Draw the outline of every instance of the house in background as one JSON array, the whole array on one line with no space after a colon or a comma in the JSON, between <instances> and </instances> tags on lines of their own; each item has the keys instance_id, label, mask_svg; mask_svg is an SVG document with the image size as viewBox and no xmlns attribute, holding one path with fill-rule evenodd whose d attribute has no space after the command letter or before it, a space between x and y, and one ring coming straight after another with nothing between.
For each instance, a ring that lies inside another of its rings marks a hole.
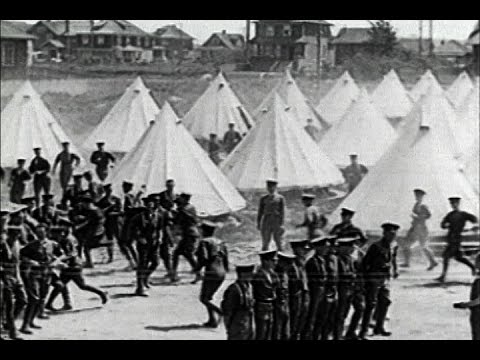
<instances>
[{"instance_id":1,"label":"house in background","mask_svg":"<svg viewBox=\"0 0 480 360\"><path fill-rule=\"evenodd\" d=\"M399 48L414 54L419 54L419 49L420 43L418 38L400 38L398 41ZM429 55L430 47L430 40L428 39L423 39L422 42L422 49L421 56L427 56Z\"/></svg>"},{"instance_id":2,"label":"house in background","mask_svg":"<svg viewBox=\"0 0 480 360\"><path fill-rule=\"evenodd\" d=\"M457 64L464 63L469 50L467 46L456 40L441 40L439 44L435 46L434 51L435 56Z\"/></svg>"},{"instance_id":3,"label":"house in background","mask_svg":"<svg viewBox=\"0 0 480 360\"><path fill-rule=\"evenodd\" d=\"M372 50L371 37L371 28L342 28L337 35L331 42L334 53L334 61L335 65L339 65L359 53L371 51Z\"/></svg>"},{"instance_id":4,"label":"house in background","mask_svg":"<svg viewBox=\"0 0 480 360\"><path fill-rule=\"evenodd\" d=\"M194 44L193 46L194 38L184 31L175 25L168 25L156 30L153 34L153 39L154 43L153 46L154 58L162 60L181 59L185 59L192 50L193 52Z\"/></svg>"},{"instance_id":5,"label":"house in background","mask_svg":"<svg viewBox=\"0 0 480 360\"><path fill-rule=\"evenodd\" d=\"M17 76L23 77L27 72L28 67L30 67L32 63L33 47L34 36L26 32L24 26L11 21L0 20L0 32L1 54L1 76L2 78L19 77Z\"/></svg>"},{"instance_id":6,"label":"house in background","mask_svg":"<svg viewBox=\"0 0 480 360\"><path fill-rule=\"evenodd\" d=\"M476 25L472 33L471 33L467 42L468 45L472 47L473 61L474 71L478 74L480 71L479 66L480 68L480 20Z\"/></svg>"},{"instance_id":7,"label":"house in background","mask_svg":"<svg viewBox=\"0 0 480 360\"><path fill-rule=\"evenodd\" d=\"M316 69L318 58L322 64L331 63L331 55L329 49L330 42L332 37L331 28L333 25L324 20L257 20L255 23L255 36L250 42L252 55L249 60L255 70L264 71L282 71L291 64L294 71L312 71Z\"/></svg>"},{"instance_id":8,"label":"house in background","mask_svg":"<svg viewBox=\"0 0 480 360\"><path fill-rule=\"evenodd\" d=\"M224 63L230 63L239 62L244 59L245 51L245 37L241 34L228 33L224 30L219 33L213 33L201 46L196 49L198 55L197 57L205 61L216 61Z\"/></svg>"}]
</instances>

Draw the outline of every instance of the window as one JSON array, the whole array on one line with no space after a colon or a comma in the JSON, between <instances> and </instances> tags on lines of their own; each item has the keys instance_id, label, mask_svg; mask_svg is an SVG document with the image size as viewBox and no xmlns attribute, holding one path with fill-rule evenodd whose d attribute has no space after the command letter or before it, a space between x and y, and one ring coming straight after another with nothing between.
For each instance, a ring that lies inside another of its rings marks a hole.
<instances>
[{"instance_id":1,"label":"window","mask_svg":"<svg viewBox=\"0 0 480 360\"><path fill-rule=\"evenodd\" d=\"M89 35L82 35L81 38L82 45L88 45L89 43Z\"/></svg>"},{"instance_id":2,"label":"window","mask_svg":"<svg viewBox=\"0 0 480 360\"><path fill-rule=\"evenodd\" d=\"M122 38L120 35L116 37L116 44L117 46L121 46L122 44Z\"/></svg>"},{"instance_id":3,"label":"window","mask_svg":"<svg viewBox=\"0 0 480 360\"><path fill-rule=\"evenodd\" d=\"M292 34L292 29L290 25L284 25L283 30L283 35L286 37L290 37Z\"/></svg>"},{"instance_id":4,"label":"window","mask_svg":"<svg viewBox=\"0 0 480 360\"><path fill-rule=\"evenodd\" d=\"M266 28L266 37L274 37L275 33L274 27L270 25L269 24Z\"/></svg>"},{"instance_id":5,"label":"window","mask_svg":"<svg viewBox=\"0 0 480 360\"><path fill-rule=\"evenodd\" d=\"M97 37L97 45L104 45L105 43L105 36L101 35L100 35L98 36Z\"/></svg>"},{"instance_id":6,"label":"window","mask_svg":"<svg viewBox=\"0 0 480 360\"><path fill-rule=\"evenodd\" d=\"M15 45L12 43L8 43L2 42L1 53L1 62L2 66L11 66L15 65Z\"/></svg>"},{"instance_id":7,"label":"window","mask_svg":"<svg viewBox=\"0 0 480 360\"><path fill-rule=\"evenodd\" d=\"M137 38L135 37L131 37L130 40L131 45L136 46L137 46Z\"/></svg>"},{"instance_id":8,"label":"window","mask_svg":"<svg viewBox=\"0 0 480 360\"><path fill-rule=\"evenodd\" d=\"M275 29L275 37L282 37L283 35L283 25L276 25L274 29Z\"/></svg>"}]
</instances>

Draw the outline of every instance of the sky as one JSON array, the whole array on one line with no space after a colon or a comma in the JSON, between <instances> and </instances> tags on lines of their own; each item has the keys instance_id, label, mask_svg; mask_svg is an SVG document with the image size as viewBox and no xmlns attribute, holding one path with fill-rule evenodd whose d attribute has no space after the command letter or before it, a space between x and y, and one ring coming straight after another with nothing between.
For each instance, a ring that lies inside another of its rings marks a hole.
<instances>
[{"instance_id":1,"label":"sky","mask_svg":"<svg viewBox=\"0 0 480 360\"><path fill-rule=\"evenodd\" d=\"M214 32L225 30L229 32L245 32L245 20L128 20L139 26L146 31L151 32L162 26L169 24L176 24L196 38L200 42L204 41ZM438 39L453 39L466 40L473 29L478 20L435 20L434 27L434 37ZM419 29L418 20L391 20L400 37L414 37L418 36ZM333 29L335 35L340 29L345 26L352 27L369 27L368 20L327 20L335 25ZM424 21L424 33L428 35L428 21ZM22 20L30 23L34 23L39 20Z\"/></svg>"}]
</instances>

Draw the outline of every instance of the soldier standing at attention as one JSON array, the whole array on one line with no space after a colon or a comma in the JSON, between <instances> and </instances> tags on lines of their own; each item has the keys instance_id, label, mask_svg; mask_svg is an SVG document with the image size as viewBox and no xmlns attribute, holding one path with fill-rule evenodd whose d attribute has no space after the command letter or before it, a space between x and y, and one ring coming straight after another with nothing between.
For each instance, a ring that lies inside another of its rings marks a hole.
<instances>
[{"instance_id":1,"label":"soldier standing at attention","mask_svg":"<svg viewBox=\"0 0 480 360\"><path fill-rule=\"evenodd\" d=\"M129 237L135 241L137 245L138 260L137 271L137 285L136 296L149 297L144 288L150 288L149 281L149 276L157 269L159 262L159 247L161 239L163 223L163 219L155 207L155 199L151 197L144 198L145 207L143 211L133 217L130 223Z\"/></svg>"},{"instance_id":2,"label":"soldier standing at attention","mask_svg":"<svg viewBox=\"0 0 480 360\"><path fill-rule=\"evenodd\" d=\"M282 237L284 233L285 206L285 198L277 192L278 181L274 180L267 180L267 188L268 194L261 198L258 211L257 222L257 229L261 232L262 240L262 250L265 251L269 250L271 240L273 236L278 251L283 251Z\"/></svg>"},{"instance_id":3,"label":"soldier standing at attention","mask_svg":"<svg viewBox=\"0 0 480 360\"><path fill-rule=\"evenodd\" d=\"M299 228L306 227L308 240L313 240L324 235L322 229L326 227L328 220L320 212L319 208L313 205L315 199L315 195L311 194L302 194L302 201L305 207L305 218L303 223L296 226Z\"/></svg>"},{"instance_id":4,"label":"soldier standing at attention","mask_svg":"<svg viewBox=\"0 0 480 360\"><path fill-rule=\"evenodd\" d=\"M361 327L359 339L365 339L372 316L374 310L376 310L376 324L374 330L374 335L391 336L391 332L385 330L384 323L391 303L390 296L390 281L392 274L395 280L398 276L396 261L396 250L395 240L400 226L392 223L386 223L382 225L383 231L383 236L381 240L372 244L368 250L363 262L363 266L366 284L366 306Z\"/></svg>"},{"instance_id":5,"label":"soldier standing at attention","mask_svg":"<svg viewBox=\"0 0 480 360\"><path fill-rule=\"evenodd\" d=\"M343 170L344 176L348 184L349 190L350 193L354 191L357 186L359 185L362 180L368 173L368 169L363 165L358 162L358 154L351 154L350 156L351 164Z\"/></svg>"},{"instance_id":6,"label":"soldier standing at attention","mask_svg":"<svg viewBox=\"0 0 480 360\"><path fill-rule=\"evenodd\" d=\"M35 156L32 160L29 167L29 171L33 176L33 182L34 192L36 200L36 204L39 205L40 203L40 195L42 191L46 194L50 194L51 184L51 179L49 175L51 169L51 165L46 159L41 156L41 148L38 147L33 149Z\"/></svg>"},{"instance_id":7,"label":"soldier standing at attention","mask_svg":"<svg viewBox=\"0 0 480 360\"><path fill-rule=\"evenodd\" d=\"M212 299L225 280L226 275L229 270L228 250L224 242L214 236L216 225L206 221L201 224L202 238L200 242L196 253L198 265L196 270L198 274L204 269L203 278L200 295L200 302L206 307L208 314L208 320L203 326L217 329L219 322L214 315L222 316L221 309L212 303Z\"/></svg>"},{"instance_id":8,"label":"soldier standing at attention","mask_svg":"<svg viewBox=\"0 0 480 360\"><path fill-rule=\"evenodd\" d=\"M31 175L24 167L26 160L20 157L17 161L18 167L12 170L10 175L10 179L8 185L10 188L10 202L16 204L20 204L25 192L26 184L27 181L31 180Z\"/></svg>"},{"instance_id":9,"label":"soldier standing at attention","mask_svg":"<svg viewBox=\"0 0 480 360\"><path fill-rule=\"evenodd\" d=\"M441 282L445 282L450 260L452 258L459 262L468 266L472 270L472 274L475 274L475 267L464 255L462 249L462 234L464 231L466 223L469 222L475 224L479 223L477 217L467 212L460 210L461 197L451 197L449 200L453 211L447 214L445 218L442 220L441 227L444 229L448 229L447 239L448 243L443 255L443 268L442 275L437 280Z\"/></svg>"},{"instance_id":10,"label":"soldier standing at attention","mask_svg":"<svg viewBox=\"0 0 480 360\"><path fill-rule=\"evenodd\" d=\"M276 287L278 282L274 271L276 264L277 251L264 251L259 254L261 261L261 265L254 275L252 280L253 290L253 294L255 302L255 318L256 340L272 340L274 319L274 303L276 299Z\"/></svg>"},{"instance_id":11,"label":"soldier standing at attention","mask_svg":"<svg viewBox=\"0 0 480 360\"><path fill-rule=\"evenodd\" d=\"M274 323L273 340L280 340L285 341L290 340L290 321L289 298L289 278L288 273L296 257L292 255L280 252L278 254L278 262L275 270L278 282L276 289L276 299L274 303Z\"/></svg>"},{"instance_id":12,"label":"soldier standing at attention","mask_svg":"<svg viewBox=\"0 0 480 360\"><path fill-rule=\"evenodd\" d=\"M253 321L254 317L254 301L252 285L251 283L255 265L236 265L237 280L226 289L221 306L224 317L224 321L227 334L227 340L254 340L255 337Z\"/></svg>"},{"instance_id":13,"label":"soldier standing at attention","mask_svg":"<svg viewBox=\"0 0 480 360\"><path fill-rule=\"evenodd\" d=\"M227 131L224 136L223 143L226 153L229 154L234 150L237 145L241 142L242 138L241 134L237 131L235 129L235 123L229 123L228 127L228 131Z\"/></svg>"},{"instance_id":14,"label":"soldier standing at attention","mask_svg":"<svg viewBox=\"0 0 480 360\"><path fill-rule=\"evenodd\" d=\"M476 276L471 289L470 301L466 302L462 302L454 304L454 308L459 309L470 309L471 313L470 320L473 340L480 340L480 254L477 254L475 263L476 271Z\"/></svg>"},{"instance_id":15,"label":"soldier standing at attention","mask_svg":"<svg viewBox=\"0 0 480 360\"><path fill-rule=\"evenodd\" d=\"M65 193L71 178L73 174L74 168L78 167L81 161L79 156L69 151L70 143L68 142L63 142L62 145L64 150L58 154L54 162L52 173L55 174L58 165L60 164L60 173L59 178L61 187L64 193Z\"/></svg>"},{"instance_id":16,"label":"soldier standing at attention","mask_svg":"<svg viewBox=\"0 0 480 360\"><path fill-rule=\"evenodd\" d=\"M198 219L196 209L190 202L192 195L190 194L184 193L179 196L177 204L177 211L175 219L176 224L181 228L181 239L173 253L172 266L172 281L175 282L179 281L177 272L179 261L179 257L182 255L189 263L193 272L195 272L197 280L199 277L198 272L196 272L197 266L197 262L194 255L198 240L200 236L198 228Z\"/></svg>"},{"instance_id":17,"label":"soldier standing at attention","mask_svg":"<svg viewBox=\"0 0 480 360\"><path fill-rule=\"evenodd\" d=\"M308 284L308 279L305 267L306 260L309 249L309 240L302 240L300 241L291 241L290 245L295 256L295 260L289 271L289 295L291 340L304 340L307 334L307 330L308 315L310 300L310 296Z\"/></svg>"},{"instance_id":18,"label":"soldier standing at attention","mask_svg":"<svg viewBox=\"0 0 480 360\"><path fill-rule=\"evenodd\" d=\"M98 150L94 151L91 156L90 161L92 164L96 165L96 173L98 177L102 182L105 181L108 176L108 169L110 164L115 164L116 159L112 154L104 150L105 142L98 142L97 144Z\"/></svg>"},{"instance_id":19,"label":"soldier standing at attention","mask_svg":"<svg viewBox=\"0 0 480 360\"><path fill-rule=\"evenodd\" d=\"M325 250L324 258L326 263L327 278L325 286L325 292L324 301L321 302L319 308L319 312L322 316L320 321L321 327L321 332L320 339L323 341L327 341L334 329L336 309L338 302L338 291L339 273L338 258L335 247L337 237L331 236L327 238L328 245Z\"/></svg>"},{"instance_id":20,"label":"soldier standing at attention","mask_svg":"<svg viewBox=\"0 0 480 360\"><path fill-rule=\"evenodd\" d=\"M428 229L426 223L427 220L431 218L431 213L427 205L423 204L423 200L426 194L424 190L415 188L414 193L416 201L411 214L412 220L412 224L407 234L404 244L404 249L405 263L400 266L403 267L410 268L411 248L414 243L418 241L423 252L429 261L429 266L427 271L431 271L438 265L431 250L428 247Z\"/></svg>"},{"instance_id":21,"label":"soldier standing at attention","mask_svg":"<svg viewBox=\"0 0 480 360\"><path fill-rule=\"evenodd\" d=\"M107 184L103 186L104 196L98 201L96 205L101 209L105 216L106 220L105 224L105 228L106 234L108 241L113 243L116 239L120 247L121 231L121 222L122 208L121 201L118 197L113 195L112 184ZM113 261L113 254L109 254L109 258Z\"/></svg>"}]
</instances>

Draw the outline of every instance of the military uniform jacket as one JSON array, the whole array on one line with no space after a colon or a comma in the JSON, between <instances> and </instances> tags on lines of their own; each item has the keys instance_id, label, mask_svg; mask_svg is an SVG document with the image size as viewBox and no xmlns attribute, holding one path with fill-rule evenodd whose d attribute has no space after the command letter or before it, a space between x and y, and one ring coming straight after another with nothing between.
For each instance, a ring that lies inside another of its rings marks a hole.
<instances>
[{"instance_id":1,"label":"military uniform jacket","mask_svg":"<svg viewBox=\"0 0 480 360\"><path fill-rule=\"evenodd\" d=\"M82 213L85 217L86 222L80 225L79 230L83 232L89 238L101 236L105 233L105 223L106 219L103 213L99 208L95 207L96 208L83 210Z\"/></svg>"},{"instance_id":2,"label":"military uniform jacket","mask_svg":"<svg viewBox=\"0 0 480 360\"><path fill-rule=\"evenodd\" d=\"M277 281L276 292L276 298L275 303L278 305L287 304L289 300L289 279L288 272L286 271L277 271L276 274Z\"/></svg>"},{"instance_id":3,"label":"military uniform jacket","mask_svg":"<svg viewBox=\"0 0 480 360\"><path fill-rule=\"evenodd\" d=\"M20 261L20 249L17 241L10 242L10 245L7 240L9 236L4 232L1 234L2 238L0 245L0 264L2 278L4 276L18 277L18 269Z\"/></svg>"},{"instance_id":4,"label":"military uniform jacket","mask_svg":"<svg viewBox=\"0 0 480 360\"><path fill-rule=\"evenodd\" d=\"M153 246L159 244L161 239L163 226L163 219L160 213L156 211L151 212L145 209L144 211L134 216L131 220L129 227L130 237L145 245Z\"/></svg>"},{"instance_id":5,"label":"military uniform jacket","mask_svg":"<svg viewBox=\"0 0 480 360\"><path fill-rule=\"evenodd\" d=\"M447 237L448 241L454 243L461 242L462 237L462 233L464 230L467 222L476 223L478 222L478 219L473 215L464 211L453 211L448 213L446 217L442 220L441 227L445 229L448 228L448 233Z\"/></svg>"},{"instance_id":6,"label":"military uniform jacket","mask_svg":"<svg viewBox=\"0 0 480 360\"><path fill-rule=\"evenodd\" d=\"M77 187L74 185L70 185L66 190L62 200L62 204L65 206L69 203L70 203L70 207L75 207L79 204L80 198L84 191L82 187Z\"/></svg>"},{"instance_id":7,"label":"military uniform jacket","mask_svg":"<svg viewBox=\"0 0 480 360\"><path fill-rule=\"evenodd\" d=\"M61 169L60 167L60 171L71 170L73 169L73 165L74 163L78 165L81 161L81 160L78 155L77 155L73 153L68 153L64 151L62 151L62 152L58 154L55 160L55 164L60 163Z\"/></svg>"},{"instance_id":8,"label":"military uniform jacket","mask_svg":"<svg viewBox=\"0 0 480 360\"><path fill-rule=\"evenodd\" d=\"M368 174L368 170L365 166L360 164L356 165L352 164L345 168L343 172L344 176L348 183L354 186L357 186L361 181L366 174Z\"/></svg>"},{"instance_id":9,"label":"military uniform jacket","mask_svg":"<svg viewBox=\"0 0 480 360\"><path fill-rule=\"evenodd\" d=\"M47 176L48 174L51 170L51 166L49 162L45 159L41 157L35 157L31 162L29 168L29 172L37 177L42 176ZM41 172L41 174L37 174L37 172Z\"/></svg>"},{"instance_id":10,"label":"military uniform jacket","mask_svg":"<svg viewBox=\"0 0 480 360\"><path fill-rule=\"evenodd\" d=\"M160 200L159 200L161 207L168 211L171 211L175 206L175 202L178 196L174 193L169 193L168 191L164 191L160 193Z\"/></svg>"},{"instance_id":11,"label":"military uniform jacket","mask_svg":"<svg viewBox=\"0 0 480 360\"><path fill-rule=\"evenodd\" d=\"M257 222L260 224L267 219L276 220L283 224L284 220L285 212L285 198L281 195L276 193L272 195L266 195L261 198L259 206Z\"/></svg>"},{"instance_id":12,"label":"military uniform jacket","mask_svg":"<svg viewBox=\"0 0 480 360\"><path fill-rule=\"evenodd\" d=\"M96 165L99 169L106 170L110 162L114 163L115 161L115 157L110 153L103 151L99 151L97 150L92 153L90 160L91 163Z\"/></svg>"},{"instance_id":13,"label":"military uniform jacket","mask_svg":"<svg viewBox=\"0 0 480 360\"><path fill-rule=\"evenodd\" d=\"M120 198L117 197L113 195L109 195L111 196L105 196L103 197L98 201L96 205L103 211L106 217L117 217L121 215L122 211L122 206Z\"/></svg>"},{"instance_id":14,"label":"military uniform jacket","mask_svg":"<svg viewBox=\"0 0 480 360\"><path fill-rule=\"evenodd\" d=\"M30 266L30 270L35 273L36 272L43 273L56 258L61 257L63 253L58 243L48 239L46 239L43 241L36 240L28 244L20 250L21 261L28 265L32 260L36 262L40 265L34 265Z\"/></svg>"},{"instance_id":15,"label":"military uniform jacket","mask_svg":"<svg viewBox=\"0 0 480 360\"><path fill-rule=\"evenodd\" d=\"M331 250L325 257L325 261L327 273L327 276L325 288L326 298L331 301L336 300L337 296L337 290L339 271L338 262L338 258L336 254Z\"/></svg>"},{"instance_id":16,"label":"military uniform jacket","mask_svg":"<svg viewBox=\"0 0 480 360\"><path fill-rule=\"evenodd\" d=\"M25 182L31 180L31 176L29 172L25 169L20 169L16 168L11 171L10 180L11 185L13 189L23 188L25 186Z\"/></svg>"},{"instance_id":17,"label":"military uniform jacket","mask_svg":"<svg viewBox=\"0 0 480 360\"><path fill-rule=\"evenodd\" d=\"M250 283L236 281L236 282L230 285L225 292L221 306L225 319L225 323L228 333L242 333L248 335L252 335L252 323L254 304L253 289Z\"/></svg>"},{"instance_id":18,"label":"military uniform jacket","mask_svg":"<svg viewBox=\"0 0 480 360\"><path fill-rule=\"evenodd\" d=\"M308 284L310 291L311 291L320 287L324 287L326 283L327 279L327 265L326 261L324 257L318 254L314 254L307 262L305 267L307 275L308 280Z\"/></svg>"},{"instance_id":19,"label":"military uniform jacket","mask_svg":"<svg viewBox=\"0 0 480 360\"><path fill-rule=\"evenodd\" d=\"M424 204L417 204L416 202L411 212L417 216L412 220L412 227L426 227L426 220L430 219L432 215L428 207Z\"/></svg>"},{"instance_id":20,"label":"military uniform jacket","mask_svg":"<svg viewBox=\"0 0 480 360\"><path fill-rule=\"evenodd\" d=\"M305 211L305 218L304 223L300 226L307 227L308 231L308 236L311 240L317 237L317 236L321 236L321 230L325 225L327 223L327 219L320 212L319 208L314 206L309 206Z\"/></svg>"},{"instance_id":21,"label":"military uniform jacket","mask_svg":"<svg viewBox=\"0 0 480 360\"><path fill-rule=\"evenodd\" d=\"M88 184L87 189L88 195L93 198L94 202L97 202L101 197L103 190L100 184L99 184L94 181L93 181Z\"/></svg>"},{"instance_id":22,"label":"military uniform jacket","mask_svg":"<svg viewBox=\"0 0 480 360\"><path fill-rule=\"evenodd\" d=\"M225 277L229 267L228 254L228 250L224 242L219 239L212 237L202 239L198 247L196 252L198 267L198 271L205 267L205 274L209 276L220 277Z\"/></svg>"},{"instance_id":23,"label":"military uniform jacket","mask_svg":"<svg viewBox=\"0 0 480 360\"><path fill-rule=\"evenodd\" d=\"M226 132L224 136L223 143L227 151L229 151L229 152L234 149L237 144L242 140L242 137L240 133L235 130L231 131L230 130Z\"/></svg>"},{"instance_id":24,"label":"military uniform jacket","mask_svg":"<svg viewBox=\"0 0 480 360\"><path fill-rule=\"evenodd\" d=\"M393 261L395 261L396 253L396 248L395 244L387 245L385 243L382 238L382 240L372 244L369 248L363 260L363 270L365 277L367 281L373 279L390 279L393 265Z\"/></svg>"},{"instance_id":25,"label":"military uniform jacket","mask_svg":"<svg viewBox=\"0 0 480 360\"><path fill-rule=\"evenodd\" d=\"M304 265L298 264L298 262L294 262L290 268L288 273L289 277L289 290L290 296L294 296L302 293L309 292L308 279L307 273Z\"/></svg>"},{"instance_id":26,"label":"military uniform jacket","mask_svg":"<svg viewBox=\"0 0 480 360\"><path fill-rule=\"evenodd\" d=\"M32 217L37 221L40 223L44 223L50 226L56 225L58 217L58 213L57 212L54 208L50 206L46 207L47 206L43 205L38 208L35 209L32 213Z\"/></svg>"},{"instance_id":27,"label":"military uniform jacket","mask_svg":"<svg viewBox=\"0 0 480 360\"><path fill-rule=\"evenodd\" d=\"M195 207L190 204L185 205L187 206L183 206L177 209L175 220L176 224L180 227L184 236L192 236L196 237L200 236L198 228L198 222L197 213Z\"/></svg>"},{"instance_id":28,"label":"military uniform jacket","mask_svg":"<svg viewBox=\"0 0 480 360\"><path fill-rule=\"evenodd\" d=\"M338 255L338 269L339 273L338 278L338 287L342 287L353 288L355 284L356 279L356 275L355 264L354 260L351 256L347 255Z\"/></svg>"},{"instance_id":29,"label":"military uniform jacket","mask_svg":"<svg viewBox=\"0 0 480 360\"><path fill-rule=\"evenodd\" d=\"M272 271L268 271L260 267L255 274L252 281L253 291L253 295L256 303L261 303L272 304L276 299L276 284L277 282L275 273Z\"/></svg>"},{"instance_id":30,"label":"military uniform jacket","mask_svg":"<svg viewBox=\"0 0 480 360\"><path fill-rule=\"evenodd\" d=\"M362 230L355 226L351 223L342 223L335 225L330 232L330 234L335 236L342 237L358 237L361 239L362 243L366 242L367 240Z\"/></svg>"}]
</instances>

